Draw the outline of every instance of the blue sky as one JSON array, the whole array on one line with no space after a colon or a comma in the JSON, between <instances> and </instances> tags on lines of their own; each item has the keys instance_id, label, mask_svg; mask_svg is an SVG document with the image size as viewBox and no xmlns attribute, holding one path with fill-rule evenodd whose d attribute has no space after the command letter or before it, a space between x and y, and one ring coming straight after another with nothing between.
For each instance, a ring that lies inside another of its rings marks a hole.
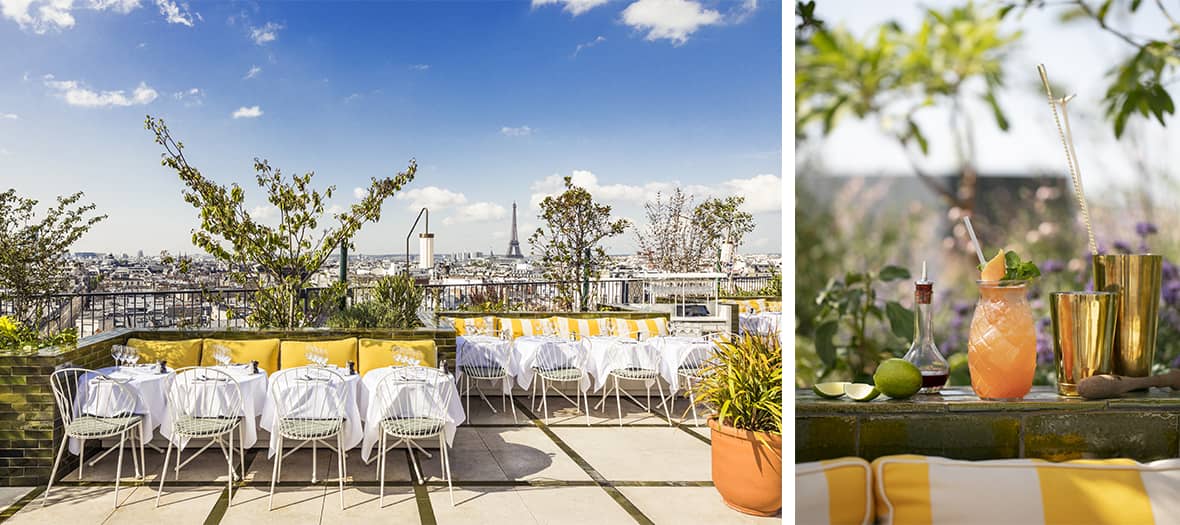
<instances>
[{"instance_id":1,"label":"blue sky","mask_svg":"<svg viewBox=\"0 0 1180 525\"><path fill-rule=\"evenodd\" d=\"M384 206L382 222L367 226L355 240L359 253L399 253L418 206L429 205L440 252L505 250L512 201L519 202L522 239L537 225L535 204L569 174L622 216L642 221L642 202L677 185L698 196L742 194L759 224L742 251L778 252L781 244L781 4L774 2L687 0L536 0L530 2L230 2L182 4L164 0L23 0L0 0L0 123L0 186L44 200L80 189L110 217L75 246L79 250L127 252L194 251L188 240L198 214L181 199L179 178L159 165L159 149L142 125L144 114L162 117L185 144L190 162L219 183L241 183L261 216L270 213L253 181L252 158L259 155L288 173L315 170L317 187L337 186L336 206L347 206L370 177L389 174L416 158L420 169L415 182ZM634 250L633 232L609 244L615 253Z\"/></svg>"}]
</instances>

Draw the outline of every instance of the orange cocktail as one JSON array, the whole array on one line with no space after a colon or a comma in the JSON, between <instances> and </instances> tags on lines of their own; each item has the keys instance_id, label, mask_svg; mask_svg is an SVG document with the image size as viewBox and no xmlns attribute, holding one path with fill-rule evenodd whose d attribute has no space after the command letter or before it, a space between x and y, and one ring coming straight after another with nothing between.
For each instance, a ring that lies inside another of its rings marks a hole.
<instances>
[{"instance_id":1,"label":"orange cocktail","mask_svg":"<svg viewBox=\"0 0 1180 525\"><path fill-rule=\"evenodd\" d=\"M971 325L968 346L968 358L972 387L979 398L994 400L1022 399L1031 389L1036 363L1036 345L1034 321L1030 306L1027 300L1027 280L1010 281L978 281L980 295Z\"/></svg>"}]
</instances>

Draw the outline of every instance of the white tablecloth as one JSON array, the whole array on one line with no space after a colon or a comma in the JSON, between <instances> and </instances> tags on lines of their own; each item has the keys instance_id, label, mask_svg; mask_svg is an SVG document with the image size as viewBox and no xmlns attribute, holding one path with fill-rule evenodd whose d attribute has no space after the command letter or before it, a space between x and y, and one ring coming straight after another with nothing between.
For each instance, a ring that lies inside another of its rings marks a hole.
<instances>
[{"instance_id":1,"label":"white tablecloth","mask_svg":"<svg viewBox=\"0 0 1180 525\"><path fill-rule=\"evenodd\" d=\"M619 368L636 367L651 369L657 369L660 358L658 345L653 338L640 341L630 338L609 336L611 337L589 337L582 339L589 352L590 371L594 379L594 391L599 391L604 387L611 371ZM654 383L649 382L649 386Z\"/></svg>"},{"instance_id":2,"label":"white tablecloth","mask_svg":"<svg viewBox=\"0 0 1180 525\"><path fill-rule=\"evenodd\" d=\"M257 442L257 420L259 415L264 409L266 400L267 382L267 375L264 369L258 374L252 374L249 365L230 365L224 367L220 366L212 367L230 374L237 382L241 391L242 410L239 415L243 417L242 424L242 447L251 448ZM177 447L184 448L187 444L188 439L173 439L171 424L171 410L166 410L160 420L160 426L161 434L172 441ZM223 402L229 398L232 385L227 382L213 381L199 384L201 388L215 388L219 390L219 399ZM229 410L224 405L222 409Z\"/></svg>"},{"instance_id":3,"label":"white tablecloth","mask_svg":"<svg viewBox=\"0 0 1180 525\"><path fill-rule=\"evenodd\" d=\"M130 367L108 367L97 370L98 373L105 375L127 386L136 399L132 412L143 416L141 436L145 443L152 439L154 429L159 425L162 415L166 413L165 379L172 375L171 370L166 374L159 374L157 365ZM76 405L79 413L103 417L110 417L124 412L128 407L119 406L113 391L116 386L108 382L91 381L98 376L89 375L83 377L77 391ZM69 451L76 455L80 449L78 440L70 438Z\"/></svg>"},{"instance_id":4,"label":"white tablecloth","mask_svg":"<svg viewBox=\"0 0 1180 525\"><path fill-rule=\"evenodd\" d=\"M739 329L742 334L749 333L763 335L772 335L778 333L781 319L781 312L763 312L755 314L739 314Z\"/></svg>"},{"instance_id":5,"label":"white tablecloth","mask_svg":"<svg viewBox=\"0 0 1180 525\"><path fill-rule=\"evenodd\" d=\"M670 393L679 390L679 378L678 370L689 356L694 356L695 360L703 360L712 354L714 350L713 344L700 337L669 336L653 338L652 343L655 344L661 356L659 370L661 375L670 386Z\"/></svg>"},{"instance_id":6,"label":"white tablecloth","mask_svg":"<svg viewBox=\"0 0 1180 525\"><path fill-rule=\"evenodd\" d=\"M382 430L380 424L383 414L381 405L377 401L377 388L386 377L405 369L405 367L387 367L368 371L361 380L359 402L360 413L364 415L365 428L361 451L361 457L366 463L370 461L373 447L379 443ZM429 384L433 388L432 399L441 399L449 388L450 392L450 401L446 409L447 416L444 433L448 445L453 444L456 429L465 419L465 413L454 381L450 375L434 378ZM427 399L413 399L413 403L430 403ZM395 393L396 396L409 388Z\"/></svg>"},{"instance_id":7,"label":"white tablecloth","mask_svg":"<svg viewBox=\"0 0 1180 525\"><path fill-rule=\"evenodd\" d=\"M516 376L517 384L523 389L528 390L532 383L534 375L532 367L539 362L541 354L545 352L545 358L548 363L563 363L581 368L589 366L589 360L586 354L588 346L582 341L576 341L550 336L523 336L513 340L513 347L514 359L518 368ZM579 389L584 392L590 387L591 381L587 376L579 384Z\"/></svg>"},{"instance_id":8,"label":"white tablecloth","mask_svg":"<svg viewBox=\"0 0 1180 525\"><path fill-rule=\"evenodd\" d=\"M509 375L502 383L502 389L505 394L511 395L512 381L520 375L521 371L512 348L512 342L497 337L482 335L458 336L456 347L456 378L461 379L463 375L462 366L481 367L501 366Z\"/></svg>"},{"instance_id":9,"label":"white tablecloth","mask_svg":"<svg viewBox=\"0 0 1180 525\"><path fill-rule=\"evenodd\" d=\"M357 394L361 375L348 375L347 368L329 367L342 376L345 382L344 390L346 397L344 401L343 441L345 450L351 449L360 444L363 436L360 412L357 400ZM321 418L333 418L335 407L319 406L310 406L312 382L300 382L296 380L288 385L283 393L289 405L296 407L296 414L288 414L288 417ZM267 458L273 457L277 450L279 437L277 432L272 431L278 420L277 409L273 397L269 395L272 386L279 377L289 373L301 373L299 368L278 371L269 377L268 384L268 392L259 426L271 433ZM304 402L300 403L299 398L303 398Z\"/></svg>"}]
</instances>

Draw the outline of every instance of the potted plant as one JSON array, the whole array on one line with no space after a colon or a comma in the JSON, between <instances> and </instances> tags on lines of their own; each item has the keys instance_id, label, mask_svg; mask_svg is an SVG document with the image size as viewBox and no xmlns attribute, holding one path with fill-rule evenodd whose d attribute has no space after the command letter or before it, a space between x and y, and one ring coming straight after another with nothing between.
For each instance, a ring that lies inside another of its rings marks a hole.
<instances>
[{"instance_id":1,"label":"potted plant","mask_svg":"<svg viewBox=\"0 0 1180 525\"><path fill-rule=\"evenodd\" d=\"M747 335L719 340L715 359L711 360L702 371L702 379L697 388L694 402L712 407L714 412L707 422L711 430L712 478L715 486L728 506L744 513L763 516L776 515L782 508L782 348L777 336Z\"/></svg>"}]
</instances>

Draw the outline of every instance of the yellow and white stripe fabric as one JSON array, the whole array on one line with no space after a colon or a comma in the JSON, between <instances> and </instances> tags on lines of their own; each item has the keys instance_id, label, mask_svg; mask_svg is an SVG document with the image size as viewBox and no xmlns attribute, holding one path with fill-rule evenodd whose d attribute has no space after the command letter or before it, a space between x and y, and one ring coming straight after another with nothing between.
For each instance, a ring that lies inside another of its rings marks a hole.
<instances>
[{"instance_id":1,"label":"yellow and white stripe fabric","mask_svg":"<svg viewBox=\"0 0 1180 525\"><path fill-rule=\"evenodd\" d=\"M538 335L544 335L554 333L553 325L548 318L497 318L500 330L510 330L513 339L523 336Z\"/></svg>"},{"instance_id":2,"label":"yellow and white stripe fabric","mask_svg":"<svg viewBox=\"0 0 1180 525\"><path fill-rule=\"evenodd\" d=\"M876 509L882 525L1002 524L1043 525L1171 524L1180 522L1180 459L1170 459L1144 464L1127 459L1081 460L1056 463L1035 459L1001 460L971 462L932 457L903 455L880 457L872 463Z\"/></svg>"},{"instance_id":3,"label":"yellow and white stripe fabric","mask_svg":"<svg viewBox=\"0 0 1180 525\"><path fill-rule=\"evenodd\" d=\"M795 465L795 523L802 525L868 525L873 523L873 502L870 464L862 458L849 457Z\"/></svg>"},{"instance_id":4,"label":"yellow and white stripe fabric","mask_svg":"<svg viewBox=\"0 0 1180 525\"><path fill-rule=\"evenodd\" d=\"M740 313L748 313L752 309L756 313L768 311L768 305L766 300L761 298L756 299L739 299L723 300L719 302L727 304L733 304L737 305Z\"/></svg>"},{"instance_id":5,"label":"yellow and white stripe fabric","mask_svg":"<svg viewBox=\"0 0 1180 525\"><path fill-rule=\"evenodd\" d=\"M657 318L639 319L632 319L614 318L614 325L615 334L622 337L635 338L637 333L642 333L644 337L663 336L669 335L667 318L658 317Z\"/></svg>"},{"instance_id":6,"label":"yellow and white stripe fabric","mask_svg":"<svg viewBox=\"0 0 1180 525\"><path fill-rule=\"evenodd\" d=\"M585 337L606 336L610 334L610 319L602 318L585 319L554 316L551 320L556 329L557 333L562 337L566 338L570 337L571 332L576 334L580 337Z\"/></svg>"},{"instance_id":7,"label":"yellow and white stripe fabric","mask_svg":"<svg viewBox=\"0 0 1180 525\"><path fill-rule=\"evenodd\" d=\"M489 316L485 317L471 317L463 318L439 317L440 323L452 325L459 336L479 334L490 334L498 329L496 325L496 318Z\"/></svg>"}]
</instances>

